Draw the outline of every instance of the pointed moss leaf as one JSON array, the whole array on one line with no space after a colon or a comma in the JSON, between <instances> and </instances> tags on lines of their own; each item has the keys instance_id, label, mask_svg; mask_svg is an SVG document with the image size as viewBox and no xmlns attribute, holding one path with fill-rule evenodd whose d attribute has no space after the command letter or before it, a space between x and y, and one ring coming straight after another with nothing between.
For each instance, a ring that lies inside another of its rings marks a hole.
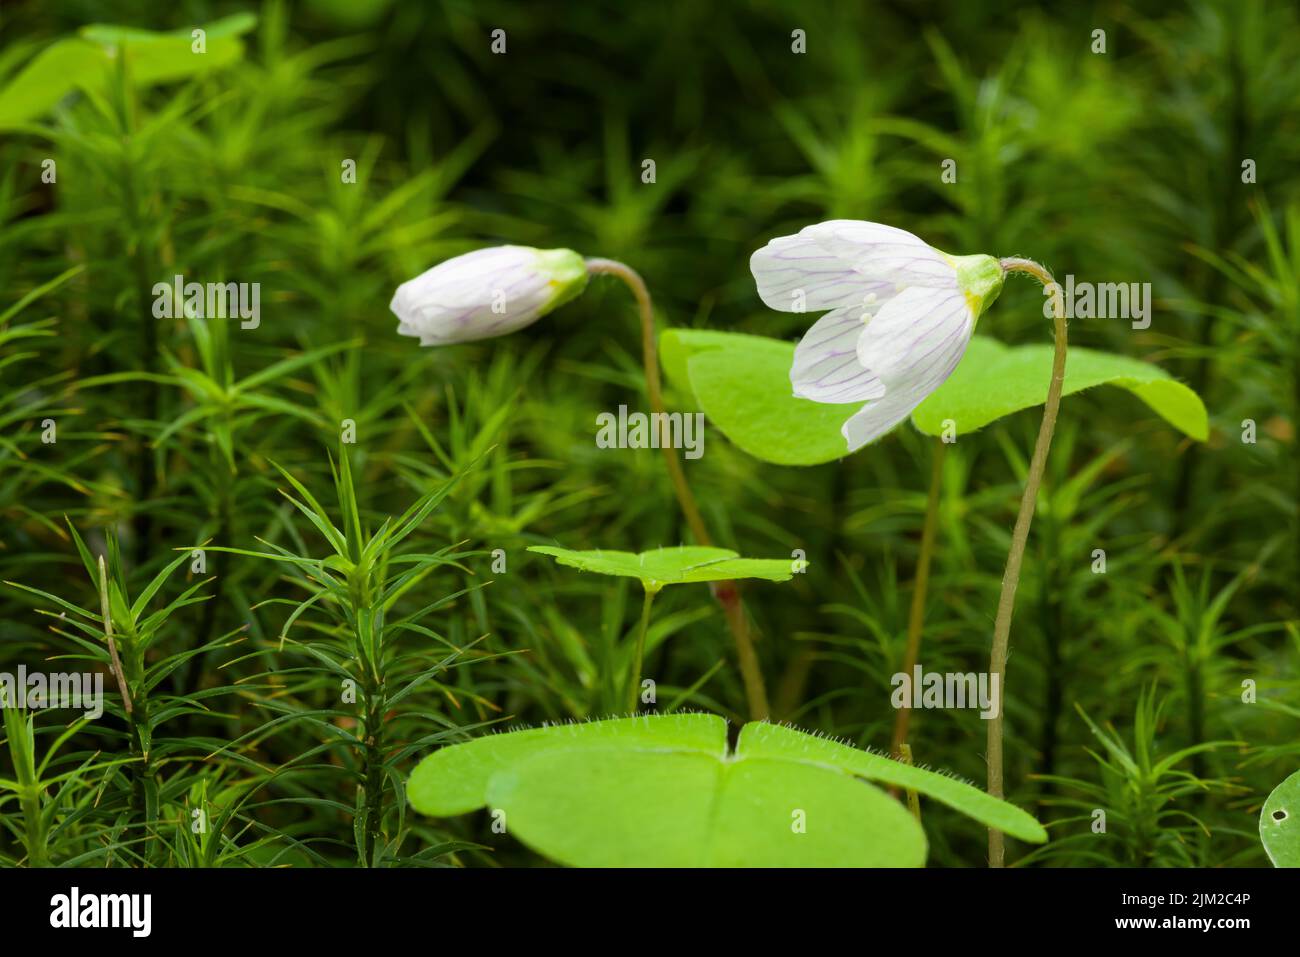
<instances>
[{"instance_id":1,"label":"pointed moss leaf","mask_svg":"<svg viewBox=\"0 0 1300 957\"><path fill-rule=\"evenodd\" d=\"M974 431L1006 415L1045 403L1053 357L1053 346L1046 344L1009 347L981 335L972 340L962 361L949 379L914 411L911 421L922 433L941 435L944 421L952 419L960 435ZM1068 395L1105 384L1121 387L1137 396L1166 421L1193 438L1203 442L1208 436L1207 411L1197 394L1156 365L1129 357L1075 347L1069 348L1063 394Z\"/></svg>"},{"instance_id":2,"label":"pointed moss leaf","mask_svg":"<svg viewBox=\"0 0 1300 957\"><path fill-rule=\"evenodd\" d=\"M839 429L862 404L828 405L793 396L789 376L795 348L792 343L753 335L692 330L669 330L660 338L663 367L672 382L687 395L693 395L699 408L732 443L760 460L782 465L815 465L846 456L847 444Z\"/></svg>"},{"instance_id":3,"label":"pointed moss leaf","mask_svg":"<svg viewBox=\"0 0 1300 957\"><path fill-rule=\"evenodd\" d=\"M901 804L874 787L826 768L762 759L729 762L721 752L594 750L545 752L492 778L488 804L504 811L508 831L548 858L569 865L589 867L751 867L922 866L925 856L925 837L919 825Z\"/></svg>"},{"instance_id":4,"label":"pointed moss leaf","mask_svg":"<svg viewBox=\"0 0 1300 957\"><path fill-rule=\"evenodd\" d=\"M577 551L549 546L531 546L529 551L551 556L560 564L599 574L638 578L648 590L658 590L666 585L755 578L773 581L787 581L793 577L793 561L785 559L741 559L736 552L727 549L684 546L652 550L640 553L604 550Z\"/></svg>"},{"instance_id":5,"label":"pointed moss leaf","mask_svg":"<svg viewBox=\"0 0 1300 957\"><path fill-rule=\"evenodd\" d=\"M410 802L417 811L434 816L450 816L468 812L486 805L488 783L493 775L536 754L555 748L569 749L621 747L630 748L670 746L677 750L716 754L726 748L726 721L717 715L681 714L661 716L644 716L584 723L572 723L487 735L468 742L444 748L424 759L410 776L407 789Z\"/></svg>"},{"instance_id":6,"label":"pointed moss leaf","mask_svg":"<svg viewBox=\"0 0 1300 957\"><path fill-rule=\"evenodd\" d=\"M1287 778L1272 791L1262 809L1259 824L1261 842L1274 866L1289 868L1300 867L1300 770Z\"/></svg>"},{"instance_id":7,"label":"pointed moss leaf","mask_svg":"<svg viewBox=\"0 0 1300 957\"><path fill-rule=\"evenodd\" d=\"M884 756L864 751L824 738L816 737L785 726L751 722L743 730L738 742L737 753L742 756L763 756L830 766L859 777L917 791L955 809L980 822L1024 841L1039 843L1047 840L1046 830L1028 813L954 777L895 761Z\"/></svg>"},{"instance_id":8,"label":"pointed moss leaf","mask_svg":"<svg viewBox=\"0 0 1300 957\"><path fill-rule=\"evenodd\" d=\"M550 859L578 866L915 866L924 863L926 842L921 828L900 803L866 781L870 779L916 789L976 819L1025 840L1042 841L1047 835L1028 814L950 777L902 764L789 728L759 723L745 726L735 753L728 753L725 721L715 716L686 714L618 719L497 734L445 748L425 758L411 776L406 792L419 812L443 817L486 806L504 812L507 831Z\"/></svg>"}]
</instances>

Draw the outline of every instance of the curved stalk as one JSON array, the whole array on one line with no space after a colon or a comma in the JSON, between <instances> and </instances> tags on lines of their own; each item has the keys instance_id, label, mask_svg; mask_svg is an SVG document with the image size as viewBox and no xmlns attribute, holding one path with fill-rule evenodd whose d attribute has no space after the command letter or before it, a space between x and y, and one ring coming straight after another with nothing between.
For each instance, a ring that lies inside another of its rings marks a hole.
<instances>
[{"instance_id":1,"label":"curved stalk","mask_svg":"<svg viewBox=\"0 0 1300 957\"><path fill-rule=\"evenodd\" d=\"M655 426L666 429L666 411L663 401L651 297L644 281L631 267L614 260L595 258L585 260L589 275L609 275L618 278L631 290L637 302L641 322L643 363L647 392ZM760 666L738 590L734 582L713 582L712 593L722 607L736 646L738 660L751 718L755 720L767 719L769 708ZM676 498L697 543L707 547L713 544L676 452L665 432L660 432L659 443Z\"/></svg>"},{"instance_id":2,"label":"curved stalk","mask_svg":"<svg viewBox=\"0 0 1300 957\"><path fill-rule=\"evenodd\" d=\"M935 540L946 444L941 439L934 444L931 481L928 496L908 622L906 646L902 673L911 676L918 659L923 627L930 569ZM906 749L911 709L903 706L896 714L891 744L891 753L898 761L903 759L905 749L910 760L910 749Z\"/></svg>"},{"instance_id":3,"label":"curved stalk","mask_svg":"<svg viewBox=\"0 0 1300 957\"><path fill-rule=\"evenodd\" d=\"M1026 543L1058 413L1063 385L1067 348L1067 331L1062 297L1058 286L1053 299L1055 347L1051 377L1043 415L1012 536L996 615L989 667L990 682L996 681L999 696L995 715L987 724L987 790L990 795L999 798L1004 796L1003 765L1003 705L1006 699L1005 672L1009 646L1009 632ZM1001 259L1001 265L1005 272L1029 274L1046 287L1056 287L1049 270L1031 260L1016 258ZM1005 845L1003 832L989 828L989 866L1003 868L1005 861Z\"/></svg>"}]
</instances>

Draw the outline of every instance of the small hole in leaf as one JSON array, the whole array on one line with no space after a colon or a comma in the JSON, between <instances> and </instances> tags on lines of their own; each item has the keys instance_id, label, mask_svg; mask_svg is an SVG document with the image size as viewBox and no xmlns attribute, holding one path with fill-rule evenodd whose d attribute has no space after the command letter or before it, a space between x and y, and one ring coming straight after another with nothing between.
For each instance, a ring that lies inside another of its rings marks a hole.
<instances>
[{"instance_id":1,"label":"small hole in leaf","mask_svg":"<svg viewBox=\"0 0 1300 957\"><path fill-rule=\"evenodd\" d=\"M1273 811L1272 816L1273 820L1277 822L1281 822L1287 819L1288 815L1286 811L1281 809Z\"/></svg>"}]
</instances>

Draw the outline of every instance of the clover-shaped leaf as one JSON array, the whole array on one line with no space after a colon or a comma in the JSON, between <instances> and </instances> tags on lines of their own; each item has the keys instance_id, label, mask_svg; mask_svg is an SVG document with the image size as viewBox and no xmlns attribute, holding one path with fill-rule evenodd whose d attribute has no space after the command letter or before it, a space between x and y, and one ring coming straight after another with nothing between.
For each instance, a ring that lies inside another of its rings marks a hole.
<instances>
[{"instance_id":1,"label":"clover-shaped leaf","mask_svg":"<svg viewBox=\"0 0 1300 957\"><path fill-rule=\"evenodd\" d=\"M657 591L667 585L755 578L776 581L789 581L794 573L794 561L786 559L743 559L736 552L723 548L685 546L657 549L639 553L608 550L579 551L547 546L532 546L528 550L553 557L559 564L598 574L638 578L648 591Z\"/></svg>"},{"instance_id":2,"label":"clover-shaped leaf","mask_svg":"<svg viewBox=\"0 0 1300 957\"><path fill-rule=\"evenodd\" d=\"M421 761L408 782L407 795L417 811L434 816L458 815L484 806L503 813L506 831L551 860L578 866L921 866L927 846L923 830L902 804L866 781L873 780L915 789L978 820L1029 841L1042 842L1047 834L1030 815L963 782L783 726L754 722L743 727L735 751L728 751L726 721L714 715L682 714L606 720L491 735L442 749Z\"/></svg>"},{"instance_id":3,"label":"clover-shaped leaf","mask_svg":"<svg viewBox=\"0 0 1300 957\"><path fill-rule=\"evenodd\" d=\"M661 340L661 360L669 379L695 401L711 422L742 450L762 460L783 465L815 465L846 456L848 446L839 429L864 403L824 404L793 396L789 376L794 354L794 344L746 334L677 329L665 332ZM923 433L941 435L945 421L952 420L960 434L972 432L1004 416L1045 402L1053 350L1047 345L1010 347L982 335L973 338L953 375L914 411L911 422ZM1129 358L1073 347L1066 362L1065 395L1108 383L1131 391L1168 422L1197 440L1205 440L1208 430L1206 409L1195 393L1156 365Z\"/></svg>"},{"instance_id":4,"label":"clover-shaped leaf","mask_svg":"<svg viewBox=\"0 0 1300 957\"><path fill-rule=\"evenodd\" d=\"M972 432L1002 417L1046 402L1054 347L1044 344L1010 347L985 336L972 339L964 357L947 381L916 409L911 420L917 429L932 436L942 434L944 420L953 420L960 433ZM1117 386L1133 393L1170 424L1200 442L1209 436L1206 407L1192 389L1175 379L1158 366L1130 357L1074 347L1069 349L1063 393L1069 395L1104 384Z\"/></svg>"},{"instance_id":5,"label":"clover-shaped leaf","mask_svg":"<svg viewBox=\"0 0 1300 957\"><path fill-rule=\"evenodd\" d=\"M1271 792L1262 809L1259 824L1261 842L1275 867L1300 867L1300 770L1288 777Z\"/></svg>"},{"instance_id":6,"label":"clover-shaped leaf","mask_svg":"<svg viewBox=\"0 0 1300 957\"><path fill-rule=\"evenodd\" d=\"M661 360L669 379L696 402L709 419L733 444L759 459L781 465L815 465L846 456L847 444L839 429L861 405L830 405L793 397L789 376L795 345L783 341L745 334L688 330L668 330L661 338Z\"/></svg>"}]
</instances>

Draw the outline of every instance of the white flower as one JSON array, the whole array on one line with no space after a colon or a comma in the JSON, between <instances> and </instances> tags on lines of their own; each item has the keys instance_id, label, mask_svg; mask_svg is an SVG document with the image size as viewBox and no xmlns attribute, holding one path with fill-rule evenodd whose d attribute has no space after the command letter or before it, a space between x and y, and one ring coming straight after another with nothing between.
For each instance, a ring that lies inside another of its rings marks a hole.
<instances>
[{"instance_id":1,"label":"white flower","mask_svg":"<svg viewBox=\"0 0 1300 957\"><path fill-rule=\"evenodd\" d=\"M796 312L828 310L807 332L796 349L791 378L795 396L830 404L867 402L841 429L851 452L887 433L902 421L952 373L964 353L978 317L1000 292L1004 274L997 259L985 255L951 257L904 230L872 222L837 220L806 227L796 235L776 238L752 255L750 265L762 300L773 309Z\"/></svg>"},{"instance_id":2,"label":"white flower","mask_svg":"<svg viewBox=\"0 0 1300 957\"><path fill-rule=\"evenodd\" d=\"M582 256L568 249L544 250L520 246L500 246L483 249L452 258L398 286L389 307L399 319L398 333L419 338L422 345L445 345L505 335L517 331L581 293L589 277Z\"/></svg>"}]
</instances>

